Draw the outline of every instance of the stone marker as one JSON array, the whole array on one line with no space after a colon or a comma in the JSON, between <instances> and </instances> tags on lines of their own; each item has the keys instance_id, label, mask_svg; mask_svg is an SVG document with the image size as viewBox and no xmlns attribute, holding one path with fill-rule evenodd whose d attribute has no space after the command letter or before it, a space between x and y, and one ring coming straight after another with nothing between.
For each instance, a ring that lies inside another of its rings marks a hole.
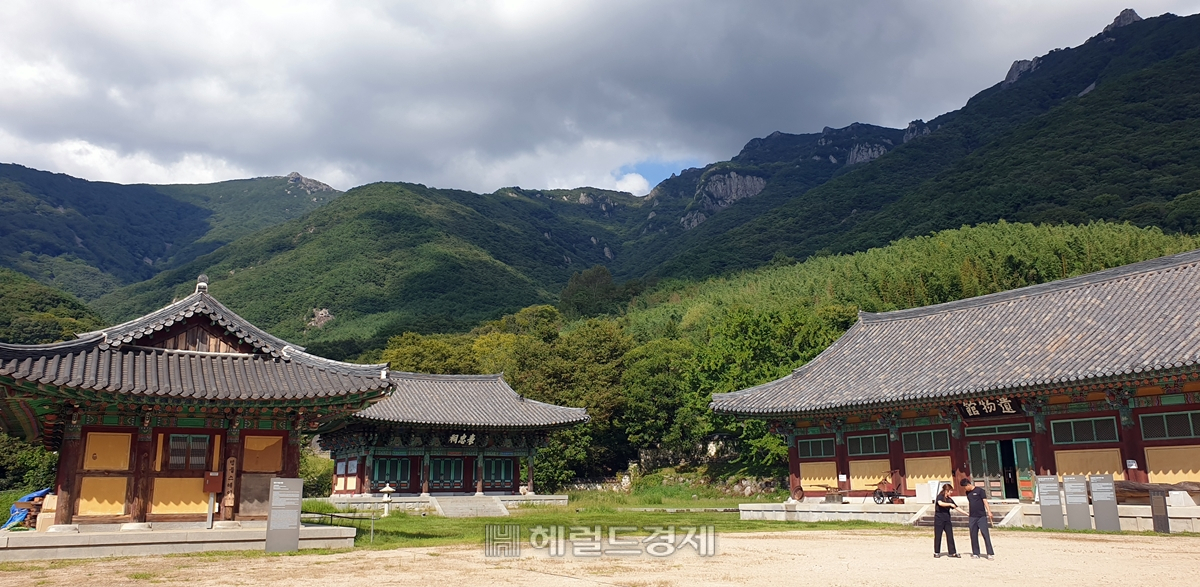
<instances>
[{"instance_id":1,"label":"stone marker","mask_svg":"<svg viewBox=\"0 0 1200 587\"><path fill-rule=\"evenodd\" d=\"M1151 489L1149 493L1154 532L1163 533L1170 533L1170 528L1167 504L1166 500L1167 496L1167 492L1163 490L1159 490Z\"/></svg>"},{"instance_id":2,"label":"stone marker","mask_svg":"<svg viewBox=\"0 0 1200 587\"><path fill-rule=\"evenodd\" d=\"M1057 476L1036 476L1040 507L1042 527L1046 529L1064 529L1064 522L1059 483Z\"/></svg>"},{"instance_id":3,"label":"stone marker","mask_svg":"<svg viewBox=\"0 0 1200 587\"><path fill-rule=\"evenodd\" d=\"M1095 529L1105 531L1121 531L1120 522L1113 477L1110 473L1105 475L1094 475L1090 477L1090 483L1095 524Z\"/></svg>"},{"instance_id":4,"label":"stone marker","mask_svg":"<svg viewBox=\"0 0 1200 587\"><path fill-rule=\"evenodd\" d=\"M1067 527L1074 530L1087 530L1092 529L1091 511L1089 505L1087 483L1087 476L1079 475L1063 475L1063 485L1066 501Z\"/></svg>"},{"instance_id":5,"label":"stone marker","mask_svg":"<svg viewBox=\"0 0 1200 587\"><path fill-rule=\"evenodd\" d=\"M302 501L303 479L273 478L270 487L270 500L265 548L265 552L293 552L298 550L300 531L300 516Z\"/></svg>"}]
</instances>

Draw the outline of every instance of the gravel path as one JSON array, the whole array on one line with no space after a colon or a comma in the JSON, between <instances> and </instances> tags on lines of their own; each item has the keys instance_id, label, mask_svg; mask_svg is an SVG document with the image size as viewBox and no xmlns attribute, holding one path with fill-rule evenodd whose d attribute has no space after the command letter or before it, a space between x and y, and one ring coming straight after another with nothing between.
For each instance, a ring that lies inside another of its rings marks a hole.
<instances>
[{"instance_id":1,"label":"gravel path","mask_svg":"<svg viewBox=\"0 0 1200 587\"><path fill-rule=\"evenodd\" d=\"M650 557L554 558L526 546L521 558L486 558L481 547L445 547L352 552L334 555L177 557L152 557L57 563L10 563L0 566L0 585L105 586L162 584L217 585L278 585L323 587L375 585L508 585L524 587L590 585L657 586L733 585L787 585L871 587L878 585L953 585L961 581L998 585L1085 584L1091 586L1188 584L1200 569L1200 538L1184 537L1076 535L993 531L997 560L970 560L967 535L958 536L963 559L932 559L932 536L913 531L812 531L718 535L717 556L703 558L690 551L659 559Z\"/></svg>"}]
</instances>

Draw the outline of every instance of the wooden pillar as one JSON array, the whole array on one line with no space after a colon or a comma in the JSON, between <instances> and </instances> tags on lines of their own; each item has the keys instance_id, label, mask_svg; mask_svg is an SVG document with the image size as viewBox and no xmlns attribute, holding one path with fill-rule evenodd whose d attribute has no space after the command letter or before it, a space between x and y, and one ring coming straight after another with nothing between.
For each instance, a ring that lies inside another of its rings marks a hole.
<instances>
[{"instance_id":1,"label":"wooden pillar","mask_svg":"<svg viewBox=\"0 0 1200 587\"><path fill-rule=\"evenodd\" d=\"M1121 425L1120 433L1123 457L1126 461L1136 461L1137 468L1125 467L1125 477L1127 481L1149 483L1145 453L1144 442L1140 425L1140 419L1130 409L1123 417L1119 418Z\"/></svg>"},{"instance_id":2,"label":"wooden pillar","mask_svg":"<svg viewBox=\"0 0 1200 587\"><path fill-rule=\"evenodd\" d=\"M848 448L843 437L840 433L839 438L835 443L835 458L838 477L837 487L844 491L848 491L851 486L849 474L849 461ZM840 481L844 474L846 481Z\"/></svg>"},{"instance_id":3,"label":"wooden pillar","mask_svg":"<svg viewBox=\"0 0 1200 587\"><path fill-rule=\"evenodd\" d=\"M535 462L535 454L534 450L531 450L527 462L527 495L536 495L534 482Z\"/></svg>"},{"instance_id":4,"label":"wooden pillar","mask_svg":"<svg viewBox=\"0 0 1200 587\"><path fill-rule=\"evenodd\" d=\"M954 491L959 491L959 483L961 479L969 477L968 451L968 442L964 435L962 424L957 424L958 434L954 433L956 424L952 423L951 428L950 443Z\"/></svg>"},{"instance_id":5,"label":"wooden pillar","mask_svg":"<svg viewBox=\"0 0 1200 587\"><path fill-rule=\"evenodd\" d=\"M225 436L222 454L225 458L223 470L224 474L223 495L221 499L221 519L227 521L234 521L237 505L237 494L238 488L237 471L240 454L240 431L235 420L234 427L230 428Z\"/></svg>"},{"instance_id":6,"label":"wooden pillar","mask_svg":"<svg viewBox=\"0 0 1200 587\"><path fill-rule=\"evenodd\" d=\"M890 469L898 472L892 476L895 491L905 494L913 488L907 487L906 473L904 458L903 445L900 434L896 430L894 440L892 437L893 432L888 430L889 466Z\"/></svg>"},{"instance_id":7,"label":"wooden pillar","mask_svg":"<svg viewBox=\"0 0 1200 587\"><path fill-rule=\"evenodd\" d=\"M1042 415L1042 425L1038 427L1035 416L1034 431L1031 437L1034 461L1034 468L1038 475L1056 475L1055 453L1047 423Z\"/></svg>"},{"instance_id":8,"label":"wooden pillar","mask_svg":"<svg viewBox=\"0 0 1200 587\"><path fill-rule=\"evenodd\" d=\"M81 435L81 429L79 425L72 424L67 426L59 451L58 468L56 478L56 493L58 501L55 516L55 524L71 524L76 501L75 488L83 449Z\"/></svg>"},{"instance_id":9,"label":"wooden pillar","mask_svg":"<svg viewBox=\"0 0 1200 587\"><path fill-rule=\"evenodd\" d=\"M429 473L430 469L429 456L428 452L423 452L420 469L421 479L421 495L427 497L429 496Z\"/></svg>"},{"instance_id":10,"label":"wooden pillar","mask_svg":"<svg viewBox=\"0 0 1200 587\"><path fill-rule=\"evenodd\" d=\"M789 480L789 491L791 499L799 501L803 499L802 481L798 451L796 444L796 439L794 434L789 434L787 438L788 440L788 458Z\"/></svg>"},{"instance_id":11,"label":"wooden pillar","mask_svg":"<svg viewBox=\"0 0 1200 587\"><path fill-rule=\"evenodd\" d=\"M130 510L131 520L135 522L145 522L147 518L151 489L150 485L153 474L153 434L151 428L140 428L138 434L134 456L132 501Z\"/></svg>"},{"instance_id":12,"label":"wooden pillar","mask_svg":"<svg viewBox=\"0 0 1200 587\"><path fill-rule=\"evenodd\" d=\"M283 478L299 478L300 451L298 430L293 429L288 432L285 441L285 448L283 462Z\"/></svg>"},{"instance_id":13,"label":"wooden pillar","mask_svg":"<svg viewBox=\"0 0 1200 587\"><path fill-rule=\"evenodd\" d=\"M483 484L483 472L484 474L483 455L481 451L480 454L476 456L475 471L476 477L475 481L476 489L476 495L483 495L484 491Z\"/></svg>"}]
</instances>

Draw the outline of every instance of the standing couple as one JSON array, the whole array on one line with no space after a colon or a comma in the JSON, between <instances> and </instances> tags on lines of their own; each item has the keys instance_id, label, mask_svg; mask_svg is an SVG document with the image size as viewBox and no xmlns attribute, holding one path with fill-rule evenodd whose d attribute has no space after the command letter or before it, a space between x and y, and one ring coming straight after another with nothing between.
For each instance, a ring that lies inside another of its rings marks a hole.
<instances>
[{"instance_id":1,"label":"standing couple","mask_svg":"<svg viewBox=\"0 0 1200 587\"><path fill-rule=\"evenodd\" d=\"M943 485L935 501L935 531L934 554L935 558L941 557L941 544L942 534L945 533L948 547L948 556L952 558L961 558L956 549L953 536L951 517L952 509L968 515L972 549L972 558L976 559L980 558L979 534L982 533L986 547L988 560L994 560L994 554L990 538L991 509L986 499L986 490L975 486L969 479L963 478L960 483L969 502L969 512L964 511L955 504L952 497L953 491L951 484Z\"/></svg>"}]
</instances>

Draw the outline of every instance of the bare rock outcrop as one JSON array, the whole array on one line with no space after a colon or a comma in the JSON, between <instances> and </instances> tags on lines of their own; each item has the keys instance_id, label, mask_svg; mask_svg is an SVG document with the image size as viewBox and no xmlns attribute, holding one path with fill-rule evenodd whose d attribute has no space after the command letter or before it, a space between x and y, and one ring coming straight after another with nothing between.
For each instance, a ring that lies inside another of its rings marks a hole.
<instances>
[{"instance_id":1,"label":"bare rock outcrop","mask_svg":"<svg viewBox=\"0 0 1200 587\"><path fill-rule=\"evenodd\" d=\"M741 174L735 171L709 176L697 190L694 201L702 210L691 210L679 220L685 230L689 230L705 221L709 214L717 212L740 200L755 196L765 188L766 179L758 176Z\"/></svg>"},{"instance_id":2,"label":"bare rock outcrop","mask_svg":"<svg viewBox=\"0 0 1200 587\"><path fill-rule=\"evenodd\" d=\"M929 135L931 131L927 124L920 118L909 123L905 130L903 137L902 142L906 143L922 136Z\"/></svg>"},{"instance_id":3,"label":"bare rock outcrop","mask_svg":"<svg viewBox=\"0 0 1200 587\"><path fill-rule=\"evenodd\" d=\"M1040 58L1036 57L1031 60L1022 60L1014 61L1001 85L1007 87L1018 81L1021 77L1036 70L1040 64Z\"/></svg>"},{"instance_id":4,"label":"bare rock outcrop","mask_svg":"<svg viewBox=\"0 0 1200 587\"><path fill-rule=\"evenodd\" d=\"M698 196L705 209L714 212L727 207L739 200L755 196L765 188L766 180L760 176L738 174L735 170L724 174L715 174L709 177L700 188Z\"/></svg>"},{"instance_id":5,"label":"bare rock outcrop","mask_svg":"<svg viewBox=\"0 0 1200 587\"><path fill-rule=\"evenodd\" d=\"M308 326L318 328L322 328L323 326L334 318L329 309L325 308L318 309L317 307L312 310L313 314L313 318L307 322Z\"/></svg>"},{"instance_id":6,"label":"bare rock outcrop","mask_svg":"<svg viewBox=\"0 0 1200 587\"><path fill-rule=\"evenodd\" d=\"M886 146L881 144L858 143L853 145L852 149L847 157L846 165L852 165L871 161L887 153L888 150Z\"/></svg>"},{"instance_id":7,"label":"bare rock outcrop","mask_svg":"<svg viewBox=\"0 0 1200 587\"><path fill-rule=\"evenodd\" d=\"M697 210L693 210L684 215L680 220L680 223L686 231L694 228L705 221L707 217L704 213Z\"/></svg>"},{"instance_id":8,"label":"bare rock outcrop","mask_svg":"<svg viewBox=\"0 0 1200 587\"><path fill-rule=\"evenodd\" d=\"M1117 28L1123 27L1136 22L1143 20L1133 9L1127 8L1122 11L1114 20L1114 21L1103 29L1102 33L1107 33Z\"/></svg>"},{"instance_id":9,"label":"bare rock outcrop","mask_svg":"<svg viewBox=\"0 0 1200 587\"><path fill-rule=\"evenodd\" d=\"M316 180L304 177L297 172L293 172L284 177L288 180L290 190L291 187L297 187L304 190L307 194L311 194L319 192L336 192L337 190L328 185Z\"/></svg>"}]
</instances>

